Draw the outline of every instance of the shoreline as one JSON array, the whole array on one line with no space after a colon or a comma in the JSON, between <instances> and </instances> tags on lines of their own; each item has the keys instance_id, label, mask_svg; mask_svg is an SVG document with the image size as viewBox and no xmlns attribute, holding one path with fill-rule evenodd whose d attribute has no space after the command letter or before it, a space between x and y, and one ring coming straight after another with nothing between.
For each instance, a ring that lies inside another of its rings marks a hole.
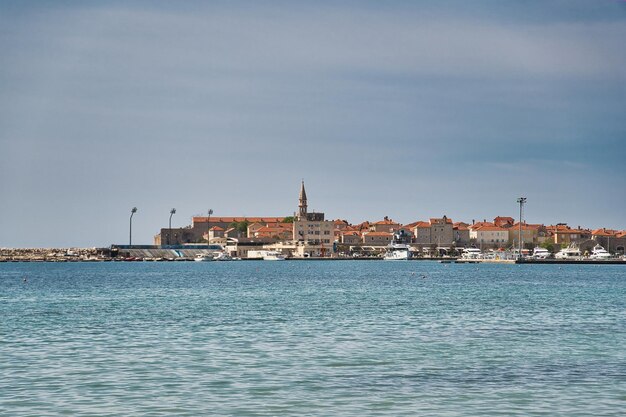
<instances>
[{"instance_id":1,"label":"shoreline","mask_svg":"<svg viewBox=\"0 0 626 417\"><path fill-rule=\"evenodd\" d=\"M626 265L626 260L621 259L599 260L584 259L580 260L558 260L554 259L538 260L508 260L474 259L436 258L412 258L406 262L435 262L447 264L491 264L506 265L523 264L530 265L534 264L543 265L563 265L567 264L586 265ZM151 259L104 258L72 259L23 258L19 259L0 259L0 263L100 263L104 262L127 263L179 262L195 262L192 258L161 259L157 258ZM348 258L308 257L310 258L289 258L285 261L307 261L311 262L326 261L372 261L397 262L404 262L402 261L386 261L381 258L374 257ZM263 259L249 258L245 258L237 261L263 261Z\"/></svg>"}]
</instances>

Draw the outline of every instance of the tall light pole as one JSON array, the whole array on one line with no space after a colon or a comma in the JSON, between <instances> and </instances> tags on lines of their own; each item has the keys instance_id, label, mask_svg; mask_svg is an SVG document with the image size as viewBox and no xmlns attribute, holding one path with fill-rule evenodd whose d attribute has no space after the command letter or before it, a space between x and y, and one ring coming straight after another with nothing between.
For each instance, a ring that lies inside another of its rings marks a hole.
<instances>
[{"instance_id":1,"label":"tall light pole","mask_svg":"<svg viewBox=\"0 0 626 417\"><path fill-rule=\"evenodd\" d=\"M133 207L131 210L130 220L129 231L129 246L133 245L132 244L132 220L133 216L137 211L137 207Z\"/></svg>"},{"instance_id":2,"label":"tall light pole","mask_svg":"<svg viewBox=\"0 0 626 417\"><path fill-rule=\"evenodd\" d=\"M523 210L523 206L526 202L527 198L523 197L516 199L520 206L519 228L519 248L518 259L522 259L523 240L522 235L522 222Z\"/></svg>"},{"instance_id":3,"label":"tall light pole","mask_svg":"<svg viewBox=\"0 0 626 417\"><path fill-rule=\"evenodd\" d=\"M168 245L170 244L171 234L171 222L172 216L176 213L176 209L174 208L173 207L170 211L169 222L168 237L167 241Z\"/></svg>"},{"instance_id":4,"label":"tall light pole","mask_svg":"<svg viewBox=\"0 0 626 417\"><path fill-rule=\"evenodd\" d=\"M213 213L213 210L211 209L208 210L207 227L207 247L210 243L209 233L210 229L210 217Z\"/></svg>"}]
</instances>

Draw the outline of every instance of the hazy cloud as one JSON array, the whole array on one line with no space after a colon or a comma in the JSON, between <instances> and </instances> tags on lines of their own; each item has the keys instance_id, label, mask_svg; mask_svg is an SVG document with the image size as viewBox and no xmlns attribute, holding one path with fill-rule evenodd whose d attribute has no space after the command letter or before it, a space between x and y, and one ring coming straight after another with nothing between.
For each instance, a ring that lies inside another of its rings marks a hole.
<instances>
[{"instance_id":1,"label":"hazy cloud","mask_svg":"<svg viewBox=\"0 0 626 417\"><path fill-rule=\"evenodd\" d=\"M461 219L515 213L515 196L526 192L535 221L561 221L626 228L621 206L626 202L623 180L626 94L626 8L617 2L579 1L535 1L505 5L501 2L399 2L291 3L200 2L20 3L0 4L0 157L2 230L0 245L104 244L124 240L127 208L140 206L136 236L147 243L162 225L169 208L177 205L179 225L210 206L221 214L288 214L294 209L299 179L306 178L314 207L330 215L356 221L389 215L405 222L443 212Z\"/></svg>"}]
</instances>

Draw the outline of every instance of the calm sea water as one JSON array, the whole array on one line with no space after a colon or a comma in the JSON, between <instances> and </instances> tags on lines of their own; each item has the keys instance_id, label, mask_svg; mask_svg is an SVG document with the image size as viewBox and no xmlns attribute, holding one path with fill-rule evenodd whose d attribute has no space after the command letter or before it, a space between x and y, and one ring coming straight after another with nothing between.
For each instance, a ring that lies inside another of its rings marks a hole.
<instances>
[{"instance_id":1,"label":"calm sea water","mask_svg":"<svg viewBox=\"0 0 626 417\"><path fill-rule=\"evenodd\" d=\"M0 415L13 416L75 415L84 416L314 415L381 416L418 415L474 416L547 415L555 416L624 415L626 408L626 270L623 266L463 265L422 262L347 261L327 262L260 262L166 263L0 264Z\"/></svg>"}]
</instances>

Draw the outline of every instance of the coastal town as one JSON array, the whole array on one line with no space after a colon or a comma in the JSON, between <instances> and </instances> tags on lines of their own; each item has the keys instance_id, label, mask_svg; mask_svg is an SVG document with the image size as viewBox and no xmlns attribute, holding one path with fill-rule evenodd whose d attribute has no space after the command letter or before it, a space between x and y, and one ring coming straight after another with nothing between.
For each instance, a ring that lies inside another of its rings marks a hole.
<instances>
[{"instance_id":1,"label":"coastal town","mask_svg":"<svg viewBox=\"0 0 626 417\"><path fill-rule=\"evenodd\" d=\"M242 258L259 257L259 252L266 251L278 252L292 258L381 257L394 241L394 236L403 235L414 258L429 258L461 256L465 248L477 248L482 251L501 252L519 247L521 234L522 253L527 254L537 247L542 247L553 255L563 248L576 247L581 256L591 253L594 247L599 245L612 255L623 256L626 243L626 230L615 230L607 228L592 230L580 226L572 227L563 223L552 225L521 223L512 217L500 216L487 220L456 221L444 215L401 225L388 216L376 221L364 221L355 225L341 219L327 220L322 212L308 212L308 199L303 181L299 193L297 213L288 217L253 217L199 216L193 217L191 225L180 228L162 228L154 238L154 246L207 244L220 245L232 257Z\"/></svg>"},{"instance_id":2,"label":"coastal town","mask_svg":"<svg viewBox=\"0 0 626 417\"><path fill-rule=\"evenodd\" d=\"M565 253L564 258L581 259L592 257L601 248L605 259L623 259L626 245L626 231L603 228L593 230L579 226L573 227L563 223L553 225L533 224L508 216L498 216L493 219L472 220L468 222L454 220L444 215L402 224L388 217L375 221L364 221L354 225L343 219L327 220L325 213L308 211L308 198L303 181L299 191L297 211L286 217L258 217L212 216L212 209L204 216L194 216L190 226L161 228L152 245L117 244L107 248L73 249L0 249L0 261L58 261L139 260L290 259L376 259L385 257L400 237L407 257L414 259L499 259L536 258L538 253L542 259L553 258ZM132 233L132 216L137 210L131 211L131 237ZM173 208L170 217L176 212Z\"/></svg>"}]
</instances>

